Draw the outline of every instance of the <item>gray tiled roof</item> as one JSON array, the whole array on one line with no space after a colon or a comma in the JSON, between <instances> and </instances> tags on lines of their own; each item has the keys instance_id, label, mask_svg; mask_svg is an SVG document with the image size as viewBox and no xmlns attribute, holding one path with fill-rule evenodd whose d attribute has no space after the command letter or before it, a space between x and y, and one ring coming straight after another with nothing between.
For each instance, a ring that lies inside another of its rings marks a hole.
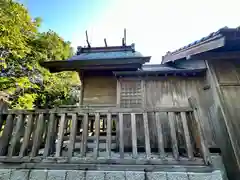
<instances>
[{"instance_id":1,"label":"gray tiled roof","mask_svg":"<svg viewBox=\"0 0 240 180\"><path fill-rule=\"evenodd\" d=\"M193 74L205 72L206 69L207 68L203 66L199 67L198 68L189 66L185 68L177 66L175 66L167 64L146 64L142 66L142 69L140 69L137 71L116 71L113 73L117 76L127 76L142 75L149 74L147 75L165 74Z\"/></svg>"},{"instance_id":2,"label":"gray tiled roof","mask_svg":"<svg viewBox=\"0 0 240 180\"><path fill-rule=\"evenodd\" d=\"M177 52L185 49L198 44L205 41L210 39L216 36L221 35L223 34L221 33L224 33L232 31L236 31L235 27L234 29L226 27L225 27L223 28L222 28L215 32L210 33L208 36L202 37L202 38L191 43L172 52L168 52L167 54L172 54L177 53Z\"/></svg>"},{"instance_id":3,"label":"gray tiled roof","mask_svg":"<svg viewBox=\"0 0 240 180\"><path fill-rule=\"evenodd\" d=\"M142 71L166 71L175 70L178 69L174 67L169 65L163 64L144 64L142 67Z\"/></svg>"},{"instance_id":4,"label":"gray tiled roof","mask_svg":"<svg viewBox=\"0 0 240 180\"><path fill-rule=\"evenodd\" d=\"M208 36L202 37L202 38L191 43L174 51L170 52L167 52L163 58L164 59L165 57L175 55L186 50L191 49L191 48L207 42L211 41L220 37L227 37L227 38L231 37L235 38L240 36L240 29L238 28L232 28L224 27L215 32L210 33ZM168 62L168 60L163 60L162 63Z\"/></svg>"}]
</instances>

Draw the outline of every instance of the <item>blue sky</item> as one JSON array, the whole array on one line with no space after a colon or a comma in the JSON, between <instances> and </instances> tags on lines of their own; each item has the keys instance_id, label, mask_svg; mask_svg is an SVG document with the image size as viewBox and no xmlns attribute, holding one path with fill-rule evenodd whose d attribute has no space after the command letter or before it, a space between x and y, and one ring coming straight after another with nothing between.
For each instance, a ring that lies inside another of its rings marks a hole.
<instances>
[{"instance_id":1,"label":"blue sky","mask_svg":"<svg viewBox=\"0 0 240 180\"><path fill-rule=\"evenodd\" d=\"M104 45L103 39L107 38L108 45L120 45L123 34L123 29L127 28L127 44L135 43L136 49L145 55L152 56L152 63L161 63L161 58L167 51L171 51L186 45L224 26L235 27L240 25L240 17L239 12L240 2L237 0L200 0L123 0L20 0L29 10L33 17L39 16L44 20L41 28L42 32L51 29L55 31L66 40L71 41L73 47L82 46L86 45L85 38L85 30L88 30L89 38L92 46L97 46Z\"/></svg>"},{"instance_id":2,"label":"blue sky","mask_svg":"<svg viewBox=\"0 0 240 180\"><path fill-rule=\"evenodd\" d=\"M85 29L98 17L95 15L101 14L108 5L110 4L111 0L71 0L18 0L22 3L27 7L32 17L41 17L43 20L40 30L43 31L47 31L48 29L52 29L62 36L64 39L72 41L72 35L75 31L80 30L79 35L85 31Z\"/></svg>"}]
</instances>

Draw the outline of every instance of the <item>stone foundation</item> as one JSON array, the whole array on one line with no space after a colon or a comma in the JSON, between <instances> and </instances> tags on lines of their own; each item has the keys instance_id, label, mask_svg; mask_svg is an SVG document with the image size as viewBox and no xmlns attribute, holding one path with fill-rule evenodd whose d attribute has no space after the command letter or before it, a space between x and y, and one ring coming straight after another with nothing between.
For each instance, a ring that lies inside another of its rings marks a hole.
<instances>
[{"instance_id":1,"label":"stone foundation","mask_svg":"<svg viewBox=\"0 0 240 180\"><path fill-rule=\"evenodd\" d=\"M155 172L133 171L91 171L69 170L25 170L27 169L20 170L0 169L0 179L3 180L223 180L222 174L220 170L216 170L212 172L206 173L180 172Z\"/></svg>"}]
</instances>

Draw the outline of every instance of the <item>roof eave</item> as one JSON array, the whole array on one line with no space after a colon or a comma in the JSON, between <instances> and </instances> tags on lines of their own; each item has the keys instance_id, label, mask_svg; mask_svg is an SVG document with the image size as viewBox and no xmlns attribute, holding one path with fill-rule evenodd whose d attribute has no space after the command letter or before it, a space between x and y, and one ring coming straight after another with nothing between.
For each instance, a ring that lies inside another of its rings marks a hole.
<instances>
[{"instance_id":1,"label":"roof eave","mask_svg":"<svg viewBox=\"0 0 240 180\"><path fill-rule=\"evenodd\" d=\"M220 35L219 35L217 36L216 36L207 40L197 44L176 52L163 56L162 60L162 64L165 63L174 61L190 57L190 56L198 54L205 52L206 52L223 47L224 47L226 42L226 38L224 36Z\"/></svg>"},{"instance_id":2,"label":"roof eave","mask_svg":"<svg viewBox=\"0 0 240 180\"><path fill-rule=\"evenodd\" d=\"M173 74L171 75L183 74L187 75L188 74L194 74L201 73L206 71L206 68L202 68L200 69L181 69L171 70L155 71L115 71L113 72L115 76L119 77L122 76L134 76L138 75L136 76L153 75L163 75L170 74L168 75Z\"/></svg>"},{"instance_id":3,"label":"roof eave","mask_svg":"<svg viewBox=\"0 0 240 180\"><path fill-rule=\"evenodd\" d=\"M75 60L69 61L65 60L59 61L49 61L41 63L41 67L42 66L48 69L52 72L69 71L79 70L84 69L92 69L95 67L99 68L100 67L104 68L104 66L107 66L112 65L112 67L115 66L119 66L123 65L127 66L133 64L137 64L141 65L147 62L149 62L151 57L149 56L145 57L142 57L126 58L106 59L102 59L86 60Z\"/></svg>"},{"instance_id":4,"label":"roof eave","mask_svg":"<svg viewBox=\"0 0 240 180\"><path fill-rule=\"evenodd\" d=\"M65 61L87 61L85 62L92 61L100 61L98 62L105 61L120 60L143 60L147 62L149 62L151 58L151 56L138 56L134 57L128 57L112 58L105 58L89 59L78 59L72 60L70 59ZM57 61L60 62L62 61Z\"/></svg>"}]
</instances>

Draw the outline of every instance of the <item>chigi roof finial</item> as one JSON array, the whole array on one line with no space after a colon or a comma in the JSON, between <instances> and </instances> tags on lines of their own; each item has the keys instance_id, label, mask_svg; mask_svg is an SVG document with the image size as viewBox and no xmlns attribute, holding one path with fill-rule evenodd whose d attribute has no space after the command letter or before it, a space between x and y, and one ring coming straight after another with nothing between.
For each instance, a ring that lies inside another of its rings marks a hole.
<instances>
[{"instance_id":1,"label":"chigi roof finial","mask_svg":"<svg viewBox=\"0 0 240 180\"><path fill-rule=\"evenodd\" d=\"M107 47L107 42L105 37L104 39L105 47Z\"/></svg>"},{"instance_id":2,"label":"chigi roof finial","mask_svg":"<svg viewBox=\"0 0 240 180\"><path fill-rule=\"evenodd\" d=\"M86 29L86 41L89 49L90 47L91 49L91 46L88 40L88 34Z\"/></svg>"},{"instance_id":3,"label":"chigi roof finial","mask_svg":"<svg viewBox=\"0 0 240 180\"><path fill-rule=\"evenodd\" d=\"M122 46L126 46L126 28L124 28L124 37L122 39Z\"/></svg>"}]
</instances>

